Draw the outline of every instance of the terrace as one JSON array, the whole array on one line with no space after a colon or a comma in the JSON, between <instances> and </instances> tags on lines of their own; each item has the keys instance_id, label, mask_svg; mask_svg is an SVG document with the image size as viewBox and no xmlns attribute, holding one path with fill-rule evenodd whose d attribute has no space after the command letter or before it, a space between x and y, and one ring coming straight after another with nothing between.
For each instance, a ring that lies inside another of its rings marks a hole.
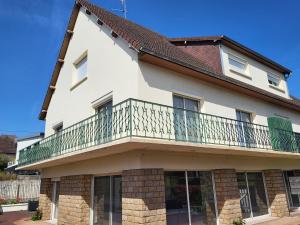
<instances>
[{"instance_id":1,"label":"terrace","mask_svg":"<svg viewBox=\"0 0 300 225\"><path fill-rule=\"evenodd\" d=\"M20 167L28 165L72 153L75 153L91 147L99 147L108 143L112 145L118 140L126 138L145 138L148 140L163 140L166 142L194 143L200 145L226 146L231 148L248 149L253 149L257 151L262 151L296 153L300 153L300 134L287 130L272 128L262 125L244 122L232 119L201 113L149 102L133 99L128 99L73 125L36 143L20 151L20 155L18 164Z\"/></svg>"}]
</instances>

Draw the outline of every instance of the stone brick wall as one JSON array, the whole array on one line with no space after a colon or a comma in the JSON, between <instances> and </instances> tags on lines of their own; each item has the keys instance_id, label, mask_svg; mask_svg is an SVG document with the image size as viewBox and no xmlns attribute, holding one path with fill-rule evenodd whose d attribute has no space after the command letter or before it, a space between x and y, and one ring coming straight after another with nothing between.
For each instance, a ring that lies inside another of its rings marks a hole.
<instances>
[{"instance_id":1,"label":"stone brick wall","mask_svg":"<svg viewBox=\"0 0 300 225\"><path fill-rule=\"evenodd\" d=\"M271 215L274 216L278 217L289 216L289 212L287 198L286 192L283 175L281 170L265 170L264 173L268 197L271 210Z\"/></svg>"},{"instance_id":2,"label":"stone brick wall","mask_svg":"<svg viewBox=\"0 0 300 225\"><path fill-rule=\"evenodd\" d=\"M89 215L91 188L91 181L92 175L77 175L73 176L61 177L60 183L60 187L58 213L58 225L89 225Z\"/></svg>"},{"instance_id":3,"label":"stone brick wall","mask_svg":"<svg viewBox=\"0 0 300 225\"><path fill-rule=\"evenodd\" d=\"M139 224L152 225L166 225L166 217L165 196L164 173L163 169L139 169L137 170L129 170L123 171L122 176L122 225L135 225Z\"/></svg>"},{"instance_id":4,"label":"stone brick wall","mask_svg":"<svg viewBox=\"0 0 300 225\"><path fill-rule=\"evenodd\" d=\"M238 218L242 217L240 205L240 196L238 188L236 172L234 169L223 169L221 170L217 170L213 171L214 175L216 192L217 204L220 225L232 225L233 221L238 219Z\"/></svg>"},{"instance_id":5,"label":"stone brick wall","mask_svg":"<svg viewBox=\"0 0 300 225\"><path fill-rule=\"evenodd\" d=\"M52 186L51 179L49 178L42 178L41 181L40 191L39 202L39 208L41 211L43 215L42 218L44 220L50 220L51 212L51 208L52 190Z\"/></svg>"}]
</instances>

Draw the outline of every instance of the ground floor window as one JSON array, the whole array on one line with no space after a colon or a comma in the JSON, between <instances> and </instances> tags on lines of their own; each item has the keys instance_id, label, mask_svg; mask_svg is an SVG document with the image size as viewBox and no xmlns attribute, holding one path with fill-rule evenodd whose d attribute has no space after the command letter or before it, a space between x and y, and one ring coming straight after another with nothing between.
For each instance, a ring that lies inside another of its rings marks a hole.
<instances>
[{"instance_id":1,"label":"ground floor window","mask_svg":"<svg viewBox=\"0 0 300 225\"><path fill-rule=\"evenodd\" d=\"M248 218L268 214L268 206L266 194L265 189L263 174L258 172L252 172L250 173L237 173L237 177L238 185L240 196L240 202L242 213L243 218Z\"/></svg>"},{"instance_id":2,"label":"ground floor window","mask_svg":"<svg viewBox=\"0 0 300 225\"><path fill-rule=\"evenodd\" d=\"M284 177L286 185L287 192L289 203L289 207L292 208L299 208L300 206L300 199L298 194L292 194L292 190L291 190L289 178L291 177L300 176L300 173L296 171L285 171L284 173Z\"/></svg>"},{"instance_id":3,"label":"ground floor window","mask_svg":"<svg viewBox=\"0 0 300 225\"><path fill-rule=\"evenodd\" d=\"M121 176L106 176L104 177L94 177L94 187L93 210L93 225L122 225L122 187Z\"/></svg>"},{"instance_id":4,"label":"ground floor window","mask_svg":"<svg viewBox=\"0 0 300 225\"><path fill-rule=\"evenodd\" d=\"M165 172L165 192L166 200L167 222L168 225L197 225L216 224L216 217L214 193L214 189L212 180L212 176L211 172L185 171L181 171L179 172Z\"/></svg>"}]
</instances>

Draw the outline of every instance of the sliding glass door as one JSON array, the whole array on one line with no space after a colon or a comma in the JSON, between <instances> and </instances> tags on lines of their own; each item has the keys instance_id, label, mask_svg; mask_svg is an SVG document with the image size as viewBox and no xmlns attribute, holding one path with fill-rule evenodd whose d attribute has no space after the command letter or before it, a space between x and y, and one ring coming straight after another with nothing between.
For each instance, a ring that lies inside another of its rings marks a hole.
<instances>
[{"instance_id":1,"label":"sliding glass door","mask_svg":"<svg viewBox=\"0 0 300 225\"><path fill-rule=\"evenodd\" d=\"M267 200L264 183L263 174L258 172L252 172L250 173L237 173L238 186L240 194L240 203L242 211L242 214L243 218L247 218L259 216L263 215L268 214L268 205Z\"/></svg>"},{"instance_id":2,"label":"sliding glass door","mask_svg":"<svg viewBox=\"0 0 300 225\"><path fill-rule=\"evenodd\" d=\"M300 206L300 199L298 194L292 194L291 188L290 185L289 178L292 177L299 175L294 172L296 171L285 171L284 173L284 177L286 185L287 193L288 194L289 206L291 208L299 208Z\"/></svg>"},{"instance_id":3,"label":"sliding glass door","mask_svg":"<svg viewBox=\"0 0 300 225\"><path fill-rule=\"evenodd\" d=\"M108 176L104 177L94 177L94 190L93 213L93 225L121 225L122 221L122 203L121 176Z\"/></svg>"},{"instance_id":4,"label":"sliding glass door","mask_svg":"<svg viewBox=\"0 0 300 225\"><path fill-rule=\"evenodd\" d=\"M174 95L173 97L174 115L174 124L175 136L176 140L181 141L186 141L199 142L200 140L200 128L199 109L199 105L198 101L192 99L186 98L179 96Z\"/></svg>"},{"instance_id":5,"label":"sliding glass door","mask_svg":"<svg viewBox=\"0 0 300 225\"><path fill-rule=\"evenodd\" d=\"M167 225L199 225L216 224L215 204L214 197L214 190L212 182L212 176L210 172L186 171L181 171L179 172L165 172L165 186L166 198L167 220Z\"/></svg>"}]
</instances>

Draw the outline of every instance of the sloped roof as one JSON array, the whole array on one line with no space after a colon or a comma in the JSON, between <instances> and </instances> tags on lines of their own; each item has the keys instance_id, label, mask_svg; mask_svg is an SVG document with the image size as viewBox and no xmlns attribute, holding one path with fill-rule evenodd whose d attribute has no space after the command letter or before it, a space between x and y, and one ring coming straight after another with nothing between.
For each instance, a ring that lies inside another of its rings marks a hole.
<instances>
[{"instance_id":1,"label":"sloped roof","mask_svg":"<svg viewBox=\"0 0 300 225\"><path fill-rule=\"evenodd\" d=\"M217 36L197 37L185 37L169 38L170 43L183 42L215 42L217 41L222 43L223 44L235 49L235 50L239 51L243 54L245 54L254 59L282 73L286 74L290 74L292 71L285 67L270 59L251 49L247 47L240 43L239 43L224 35L220 35L222 36Z\"/></svg>"},{"instance_id":2,"label":"sloped roof","mask_svg":"<svg viewBox=\"0 0 300 225\"><path fill-rule=\"evenodd\" d=\"M213 68L208 65L204 62L178 47L170 42L170 39L156 32L150 30L137 24L118 16L95 5L86 0L78 0L74 6L69 22L68 26L52 76L42 108L39 118L41 119L45 119L47 111L56 83L68 46L80 7L82 6L87 10L87 14L94 14L98 19L98 24L104 24L110 28L115 35L119 36L127 42L134 49L141 55L146 54L152 55L161 59L189 68L198 72L218 79L241 87L245 87L251 90L275 99L284 103L290 105L300 111L300 105L295 101L284 98L252 86L248 85L215 72Z\"/></svg>"},{"instance_id":3,"label":"sloped roof","mask_svg":"<svg viewBox=\"0 0 300 225\"><path fill-rule=\"evenodd\" d=\"M116 34L120 36L130 44L137 50L141 50L145 49L149 51L154 52L159 55L174 59L175 60L184 61L190 64L200 68L206 71L212 71L214 70L200 60L181 50L169 42L168 38L156 32L150 30L135 23L118 16L103 9L85 0L79 0L77 1L89 10L98 17L101 21L112 29Z\"/></svg>"}]
</instances>

